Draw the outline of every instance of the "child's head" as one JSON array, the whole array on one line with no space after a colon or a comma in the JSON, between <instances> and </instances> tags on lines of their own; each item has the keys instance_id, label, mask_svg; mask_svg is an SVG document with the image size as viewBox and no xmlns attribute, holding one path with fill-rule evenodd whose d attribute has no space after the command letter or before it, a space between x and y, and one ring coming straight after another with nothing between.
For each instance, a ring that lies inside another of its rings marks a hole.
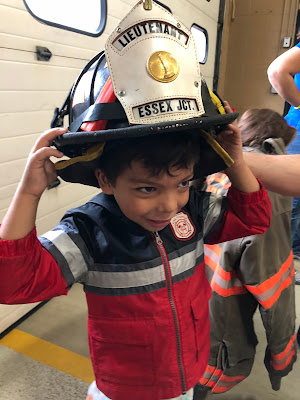
<instances>
[{"instance_id":1,"label":"child's head","mask_svg":"<svg viewBox=\"0 0 300 400\"><path fill-rule=\"evenodd\" d=\"M282 138L286 147L291 142L296 134L296 130L288 125L285 119L278 113L270 109L248 109L241 117L238 123L239 128L241 129L243 145L253 147L251 146L260 145L268 138Z\"/></svg>"},{"instance_id":2,"label":"child's head","mask_svg":"<svg viewBox=\"0 0 300 400\"><path fill-rule=\"evenodd\" d=\"M189 181L193 178L194 166L199 157L199 133L174 133L172 134L156 135L119 141L113 141L107 144L105 150L100 158L96 174L100 186L104 193L113 195L125 216L149 231L158 231L164 228L180 209L187 203L189 196Z\"/></svg>"}]
</instances>

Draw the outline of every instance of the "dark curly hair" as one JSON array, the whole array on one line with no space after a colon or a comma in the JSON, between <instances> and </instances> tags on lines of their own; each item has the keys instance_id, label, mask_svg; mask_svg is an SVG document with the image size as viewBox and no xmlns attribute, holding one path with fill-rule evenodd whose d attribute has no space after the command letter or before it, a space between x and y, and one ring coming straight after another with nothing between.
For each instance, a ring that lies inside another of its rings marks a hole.
<instances>
[{"instance_id":1,"label":"dark curly hair","mask_svg":"<svg viewBox=\"0 0 300 400\"><path fill-rule=\"evenodd\" d=\"M125 169L130 167L132 161L141 161L145 168L147 168L152 175L158 175L162 172L170 173L170 168L186 168L194 164L198 161L200 152L200 143L199 132L186 132L182 133L174 133L158 135L151 135L139 138L126 139L111 141L106 144L102 155L99 159L98 166L103 172L111 184L115 184L117 178Z\"/></svg>"}]
</instances>

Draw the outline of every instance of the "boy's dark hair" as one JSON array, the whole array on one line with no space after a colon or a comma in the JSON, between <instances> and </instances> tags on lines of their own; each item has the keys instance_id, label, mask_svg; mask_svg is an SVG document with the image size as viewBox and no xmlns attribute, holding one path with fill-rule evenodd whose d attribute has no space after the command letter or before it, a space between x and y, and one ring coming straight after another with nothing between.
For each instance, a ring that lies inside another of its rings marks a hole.
<instances>
[{"instance_id":1,"label":"boy's dark hair","mask_svg":"<svg viewBox=\"0 0 300 400\"><path fill-rule=\"evenodd\" d=\"M246 146L260 145L268 138L282 138L286 147L291 142L296 134L296 129L288 125L285 119L278 113L270 109L248 109L241 117L238 123L238 125L241 130L243 145Z\"/></svg>"},{"instance_id":2,"label":"boy's dark hair","mask_svg":"<svg viewBox=\"0 0 300 400\"><path fill-rule=\"evenodd\" d=\"M98 166L103 172L110 183L114 185L118 177L125 169L130 167L132 161L141 161L144 167L149 170L151 175L158 175L162 172L166 172L170 175L170 169L174 167L179 169L188 167L196 163L199 159L200 147L200 136L199 132L174 133L158 135L151 135L139 138L135 138L110 141L105 145L103 153L99 159Z\"/></svg>"}]
</instances>

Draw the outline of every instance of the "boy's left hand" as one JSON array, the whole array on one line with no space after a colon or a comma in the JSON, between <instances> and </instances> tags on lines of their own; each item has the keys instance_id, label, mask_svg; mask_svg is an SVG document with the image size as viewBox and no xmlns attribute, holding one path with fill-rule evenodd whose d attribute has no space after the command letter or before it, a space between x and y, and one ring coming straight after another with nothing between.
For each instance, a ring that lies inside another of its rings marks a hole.
<instances>
[{"instance_id":1,"label":"boy's left hand","mask_svg":"<svg viewBox=\"0 0 300 400\"><path fill-rule=\"evenodd\" d=\"M257 180L245 162L243 157L242 144L242 138L240 130L235 120L232 124L228 124L226 128L219 134L217 139L221 146L224 148L234 161L233 165L225 170L225 172L228 176L231 182L233 187L241 192L248 193L255 192L260 190L260 186ZM226 113L232 113L232 109L227 101L225 101L224 105Z\"/></svg>"},{"instance_id":2,"label":"boy's left hand","mask_svg":"<svg viewBox=\"0 0 300 400\"><path fill-rule=\"evenodd\" d=\"M224 148L234 161L234 167L238 166L242 163L244 163L242 147L242 143L241 132L238 126L236 120L232 124L228 124L224 130L218 134L217 139L220 145ZM233 112L228 102L224 100L224 106L226 113L231 113Z\"/></svg>"}]
</instances>

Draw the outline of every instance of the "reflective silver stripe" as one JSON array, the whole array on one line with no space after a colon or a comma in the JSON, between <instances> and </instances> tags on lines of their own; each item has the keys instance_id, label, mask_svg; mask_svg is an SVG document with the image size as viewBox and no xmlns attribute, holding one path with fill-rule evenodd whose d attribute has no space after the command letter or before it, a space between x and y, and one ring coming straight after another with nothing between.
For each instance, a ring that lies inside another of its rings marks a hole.
<instances>
[{"instance_id":1,"label":"reflective silver stripe","mask_svg":"<svg viewBox=\"0 0 300 400\"><path fill-rule=\"evenodd\" d=\"M116 288L131 288L149 285L166 281L165 280L165 274L163 264L152 268L126 272L113 272L89 271L85 279L85 283L89 286L111 289ZM171 272L173 277L178 275L194 267L197 258L203 254L203 242L201 239L197 244L195 249L169 262L170 264ZM143 262L143 267L146 265Z\"/></svg>"},{"instance_id":2,"label":"reflective silver stripe","mask_svg":"<svg viewBox=\"0 0 300 400\"><path fill-rule=\"evenodd\" d=\"M282 359L278 360L274 358L274 354L272 352L272 356L271 365L275 368L276 368L275 366L279 367L283 366L282 370L283 369L284 369L289 365L292 360L291 358L290 362L286 365L285 365L288 359L297 352L296 343L294 342L292 346L285 356Z\"/></svg>"},{"instance_id":3,"label":"reflective silver stripe","mask_svg":"<svg viewBox=\"0 0 300 400\"><path fill-rule=\"evenodd\" d=\"M73 241L69 236L69 235L62 230L56 230L54 231L50 231L41 236L41 237L45 238L51 242L65 258L73 275L75 280L79 279L82 275L88 271L88 268L81 252L77 245Z\"/></svg>"},{"instance_id":4,"label":"reflective silver stripe","mask_svg":"<svg viewBox=\"0 0 300 400\"><path fill-rule=\"evenodd\" d=\"M216 270L214 272L213 276L215 281L218 285L224 289L228 289L234 287L242 287L244 286L240 279L236 277L229 279L231 280L226 280L221 277ZM218 264L220 260L218 254L211 250L211 248L206 246L205 249L205 255L209 257L216 265ZM226 271L221 268L226 274L226 275L231 276L233 275L233 271Z\"/></svg>"},{"instance_id":5,"label":"reflective silver stripe","mask_svg":"<svg viewBox=\"0 0 300 400\"><path fill-rule=\"evenodd\" d=\"M275 295L276 292L281 289L281 286L285 280L289 278L292 272L293 266L293 262L291 262L291 264L289 268L283 273L279 281L272 287L263 293L259 294L253 293L250 288L255 288L260 285L248 285L246 286L247 288L257 300L261 303L265 302Z\"/></svg>"},{"instance_id":6,"label":"reflective silver stripe","mask_svg":"<svg viewBox=\"0 0 300 400\"><path fill-rule=\"evenodd\" d=\"M85 280L85 283L90 286L105 288L127 288L134 287L143 286L160 282L165 280L163 264L153 268L145 269L137 271L123 272L109 272L89 271Z\"/></svg>"},{"instance_id":7,"label":"reflective silver stripe","mask_svg":"<svg viewBox=\"0 0 300 400\"><path fill-rule=\"evenodd\" d=\"M213 194L211 194L209 198L209 210L207 214L208 216L209 214L209 219L206 215L206 217L204 221L204 236L207 234L216 222L220 215L222 204L222 198Z\"/></svg>"},{"instance_id":8,"label":"reflective silver stripe","mask_svg":"<svg viewBox=\"0 0 300 400\"><path fill-rule=\"evenodd\" d=\"M205 256L207 256L216 264L218 264L220 259L217 253L210 248L211 247L205 246Z\"/></svg>"},{"instance_id":9,"label":"reflective silver stripe","mask_svg":"<svg viewBox=\"0 0 300 400\"><path fill-rule=\"evenodd\" d=\"M202 377L203 378L209 380L211 378L212 374L211 372L205 371Z\"/></svg>"},{"instance_id":10,"label":"reflective silver stripe","mask_svg":"<svg viewBox=\"0 0 300 400\"><path fill-rule=\"evenodd\" d=\"M234 287L242 287L244 286L241 281L237 278L230 279L229 281L225 280L219 276L217 272L215 272L213 276L215 281L218 285L224 289L228 289Z\"/></svg>"},{"instance_id":11,"label":"reflective silver stripe","mask_svg":"<svg viewBox=\"0 0 300 400\"><path fill-rule=\"evenodd\" d=\"M195 265L195 260L203 254L204 248L203 239L202 239L197 242L196 248L192 251L172 260L169 262L171 270L172 275L173 277L182 273L194 267Z\"/></svg>"}]
</instances>

